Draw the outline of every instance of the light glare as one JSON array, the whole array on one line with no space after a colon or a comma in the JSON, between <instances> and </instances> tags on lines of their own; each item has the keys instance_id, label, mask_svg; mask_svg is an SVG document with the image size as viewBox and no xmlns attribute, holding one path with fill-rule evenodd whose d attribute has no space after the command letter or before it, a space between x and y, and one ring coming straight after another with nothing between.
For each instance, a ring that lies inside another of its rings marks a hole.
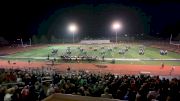
<instances>
[{"instance_id":1,"label":"light glare","mask_svg":"<svg viewBox=\"0 0 180 101\"><path fill-rule=\"evenodd\" d=\"M70 26L69 24L69 30L70 32L74 32L77 31L77 26L75 24L71 24Z\"/></svg>"},{"instance_id":2,"label":"light glare","mask_svg":"<svg viewBox=\"0 0 180 101\"><path fill-rule=\"evenodd\" d=\"M112 25L112 29L117 31L118 30L122 28L122 27L121 23L117 22L114 22Z\"/></svg>"}]
</instances>

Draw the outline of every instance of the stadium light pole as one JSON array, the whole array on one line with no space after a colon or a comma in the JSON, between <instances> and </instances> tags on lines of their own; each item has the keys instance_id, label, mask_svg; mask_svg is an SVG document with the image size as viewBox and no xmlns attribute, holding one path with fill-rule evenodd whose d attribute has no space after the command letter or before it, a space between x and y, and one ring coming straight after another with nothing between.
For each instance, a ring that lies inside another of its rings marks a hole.
<instances>
[{"instance_id":1,"label":"stadium light pole","mask_svg":"<svg viewBox=\"0 0 180 101\"><path fill-rule=\"evenodd\" d=\"M75 24L70 24L68 28L69 30L73 35L73 45L74 43L74 35L77 30L77 25Z\"/></svg>"},{"instance_id":2,"label":"stadium light pole","mask_svg":"<svg viewBox=\"0 0 180 101\"><path fill-rule=\"evenodd\" d=\"M122 27L121 23L117 22L113 22L112 27L113 31L114 30L116 34L116 45L117 43L117 37L118 29L119 31Z\"/></svg>"},{"instance_id":3,"label":"stadium light pole","mask_svg":"<svg viewBox=\"0 0 180 101\"><path fill-rule=\"evenodd\" d=\"M31 38L29 38L30 43L29 43L31 47Z\"/></svg>"}]
</instances>

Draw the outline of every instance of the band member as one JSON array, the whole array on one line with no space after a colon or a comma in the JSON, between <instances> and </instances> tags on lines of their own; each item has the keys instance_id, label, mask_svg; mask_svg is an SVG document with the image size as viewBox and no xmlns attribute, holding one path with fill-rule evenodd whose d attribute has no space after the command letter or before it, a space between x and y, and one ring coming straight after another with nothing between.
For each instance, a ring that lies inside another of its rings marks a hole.
<instances>
[{"instance_id":1,"label":"band member","mask_svg":"<svg viewBox=\"0 0 180 101\"><path fill-rule=\"evenodd\" d=\"M144 49L140 49L139 51L139 55L144 55Z\"/></svg>"},{"instance_id":2,"label":"band member","mask_svg":"<svg viewBox=\"0 0 180 101\"><path fill-rule=\"evenodd\" d=\"M103 54L102 59L103 63L105 60L104 61L105 56Z\"/></svg>"},{"instance_id":3,"label":"band member","mask_svg":"<svg viewBox=\"0 0 180 101\"><path fill-rule=\"evenodd\" d=\"M49 59L49 53L47 59L48 61Z\"/></svg>"},{"instance_id":4,"label":"band member","mask_svg":"<svg viewBox=\"0 0 180 101\"><path fill-rule=\"evenodd\" d=\"M168 51L166 49L164 52L164 55L167 55Z\"/></svg>"},{"instance_id":5,"label":"band member","mask_svg":"<svg viewBox=\"0 0 180 101\"><path fill-rule=\"evenodd\" d=\"M54 61L56 61L56 58L54 58Z\"/></svg>"}]
</instances>

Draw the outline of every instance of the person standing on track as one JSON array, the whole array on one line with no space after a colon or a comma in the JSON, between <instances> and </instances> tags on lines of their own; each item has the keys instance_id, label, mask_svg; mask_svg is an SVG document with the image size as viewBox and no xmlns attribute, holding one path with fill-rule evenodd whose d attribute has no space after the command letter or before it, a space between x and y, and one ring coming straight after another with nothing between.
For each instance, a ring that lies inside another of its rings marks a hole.
<instances>
[{"instance_id":1,"label":"person standing on track","mask_svg":"<svg viewBox=\"0 0 180 101\"><path fill-rule=\"evenodd\" d=\"M8 64L10 64L10 60L8 60Z\"/></svg>"},{"instance_id":2,"label":"person standing on track","mask_svg":"<svg viewBox=\"0 0 180 101\"><path fill-rule=\"evenodd\" d=\"M52 66L54 66L54 62L56 61L52 60Z\"/></svg>"},{"instance_id":3,"label":"person standing on track","mask_svg":"<svg viewBox=\"0 0 180 101\"><path fill-rule=\"evenodd\" d=\"M30 64L30 62L32 61L28 60L28 64Z\"/></svg>"},{"instance_id":4,"label":"person standing on track","mask_svg":"<svg viewBox=\"0 0 180 101\"><path fill-rule=\"evenodd\" d=\"M161 69L165 68L164 67L164 63L162 61L161 65Z\"/></svg>"},{"instance_id":5,"label":"person standing on track","mask_svg":"<svg viewBox=\"0 0 180 101\"><path fill-rule=\"evenodd\" d=\"M171 76L174 70L175 70L175 66L172 66L171 71L170 69L170 74Z\"/></svg>"}]
</instances>

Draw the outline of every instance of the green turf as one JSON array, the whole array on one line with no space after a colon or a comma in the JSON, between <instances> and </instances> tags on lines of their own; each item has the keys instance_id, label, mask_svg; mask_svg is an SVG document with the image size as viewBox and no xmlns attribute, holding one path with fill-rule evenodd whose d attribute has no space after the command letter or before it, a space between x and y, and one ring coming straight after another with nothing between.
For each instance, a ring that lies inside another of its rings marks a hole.
<instances>
[{"instance_id":1,"label":"green turf","mask_svg":"<svg viewBox=\"0 0 180 101\"><path fill-rule=\"evenodd\" d=\"M38 57L47 57L49 53L50 57L52 49L58 49L58 54L55 56L59 56L65 54L66 52L67 47L71 47L71 51L74 56L82 55L82 54L78 48L79 46L87 51L87 55L92 56L97 56L101 57L102 56L100 53L101 51L105 51L105 58L127 58L136 59L134 58L143 59L180 59L180 54L173 52L168 52L168 55L165 55L163 56L159 54L159 49L145 46L145 53L144 55L140 55L138 54L140 45L127 45L131 47L128 52L123 55L122 55L118 53L120 49L125 47L125 45L119 44L121 45L116 45L110 44L112 45L59 45L47 46L42 48L32 49L27 51L15 53L15 54L8 55L7 57L10 58L27 57L25 58ZM133 62L135 64L158 64L161 62L159 61L152 61L154 62L146 61L140 61L138 62ZM174 62L170 61L166 62L169 64L173 64L180 65L179 61ZM131 62L123 61L125 62L120 61L116 63L123 63L132 64L132 62ZM108 47L110 47L114 50L111 52L112 51L108 51ZM102 46L106 47L104 48L106 49L101 49ZM95 48L99 49L97 50L99 51L94 51ZM115 46L119 48L115 49L114 48ZM90 49L91 46L94 49Z\"/></svg>"}]
</instances>

